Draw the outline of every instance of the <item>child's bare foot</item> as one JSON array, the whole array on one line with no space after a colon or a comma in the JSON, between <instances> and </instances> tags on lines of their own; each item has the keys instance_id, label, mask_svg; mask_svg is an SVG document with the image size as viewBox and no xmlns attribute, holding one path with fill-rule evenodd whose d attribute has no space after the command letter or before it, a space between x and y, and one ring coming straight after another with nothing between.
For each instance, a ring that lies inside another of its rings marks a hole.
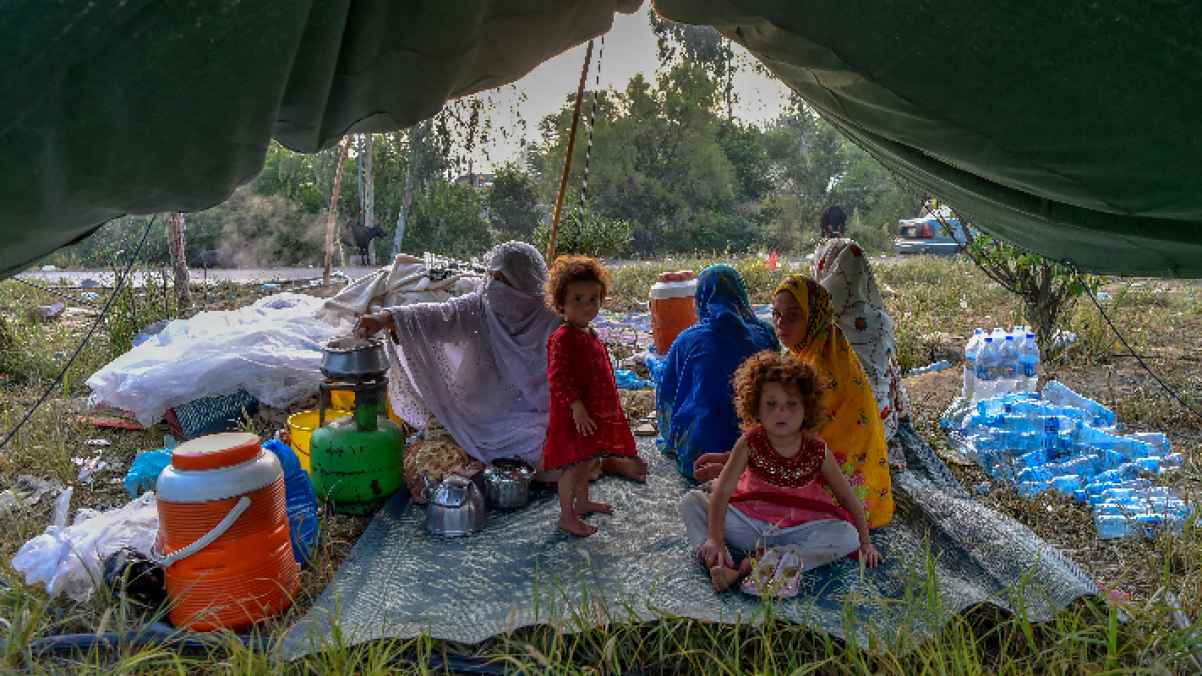
<instances>
[{"instance_id":1,"label":"child's bare foot","mask_svg":"<svg viewBox=\"0 0 1202 676\"><path fill-rule=\"evenodd\" d=\"M709 571L713 588L718 593L724 592L740 579L741 575L740 571L734 569L721 566L713 566Z\"/></svg>"},{"instance_id":2,"label":"child's bare foot","mask_svg":"<svg viewBox=\"0 0 1202 676\"><path fill-rule=\"evenodd\" d=\"M588 500L579 502L576 505L577 516L582 516L595 513L612 514L613 510L612 506L607 503Z\"/></svg>"},{"instance_id":3,"label":"child's bare foot","mask_svg":"<svg viewBox=\"0 0 1202 676\"><path fill-rule=\"evenodd\" d=\"M582 521L576 516L561 515L558 522L559 528L570 534L580 537L588 537L597 532L597 528Z\"/></svg>"},{"instance_id":4,"label":"child's bare foot","mask_svg":"<svg viewBox=\"0 0 1202 676\"><path fill-rule=\"evenodd\" d=\"M746 555L740 564L738 572L740 578L750 574L753 570L752 557Z\"/></svg>"},{"instance_id":5,"label":"child's bare foot","mask_svg":"<svg viewBox=\"0 0 1202 676\"><path fill-rule=\"evenodd\" d=\"M645 483L648 469L647 464L643 459L637 457L605 458L602 463L604 473L621 477L640 483Z\"/></svg>"}]
</instances>

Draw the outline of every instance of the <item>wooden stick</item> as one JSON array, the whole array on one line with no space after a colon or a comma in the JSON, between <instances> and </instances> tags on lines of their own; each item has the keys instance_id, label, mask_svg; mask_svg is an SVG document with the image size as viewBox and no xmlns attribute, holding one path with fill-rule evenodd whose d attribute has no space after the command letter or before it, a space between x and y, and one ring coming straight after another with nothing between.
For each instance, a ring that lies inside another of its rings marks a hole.
<instances>
[{"instance_id":1,"label":"wooden stick","mask_svg":"<svg viewBox=\"0 0 1202 676\"><path fill-rule=\"evenodd\" d=\"M340 193L343 171L343 167L349 151L349 137L344 137L340 142L340 148L331 195L331 200L328 215L324 246L324 260L323 285L329 285L336 237L335 237L337 221L337 207Z\"/></svg>"},{"instance_id":2,"label":"wooden stick","mask_svg":"<svg viewBox=\"0 0 1202 676\"><path fill-rule=\"evenodd\" d=\"M574 108L568 145L557 198L549 240L546 259L548 264L553 261L556 253L557 231L559 223L572 161L585 84L593 50L594 42L590 40L587 47L585 60L581 71Z\"/></svg>"}]
</instances>

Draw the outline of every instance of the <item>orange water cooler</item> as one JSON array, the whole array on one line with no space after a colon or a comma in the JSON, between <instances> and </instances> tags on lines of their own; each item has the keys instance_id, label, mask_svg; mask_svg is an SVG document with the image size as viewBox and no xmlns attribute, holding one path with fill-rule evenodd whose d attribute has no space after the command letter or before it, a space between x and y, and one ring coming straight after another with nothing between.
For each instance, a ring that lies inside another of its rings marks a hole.
<instances>
[{"instance_id":1,"label":"orange water cooler","mask_svg":"<svg viewBox=\"0 0 1202 676\"><path fill-rule=\"evenodd\" d=\"M226 433L201 437L181 444L173 450L171 463L157 480L159 524L158 547L166 573L166 590L171 602L170 619L176 627L202 631L224 628L237 631L289 608L299 588L299 567L291 550L283 473L275 455L260 448L260 437L246 433Z\"/></svg>"},{"instance_id":2,"label":"orange water cooler","mask_svg":"<svg viewBox=\"0 0 1202 676\"><path fill-rule=\"evenodd\" d=\"M656 353L662 356L666 355L676 337L683 331L697 322L697 316L694 298L697 286L697 281L692 271L682 271L673 273L662 273L650 289L650 305L651 325Z\"/></svg>"}]
</instances>

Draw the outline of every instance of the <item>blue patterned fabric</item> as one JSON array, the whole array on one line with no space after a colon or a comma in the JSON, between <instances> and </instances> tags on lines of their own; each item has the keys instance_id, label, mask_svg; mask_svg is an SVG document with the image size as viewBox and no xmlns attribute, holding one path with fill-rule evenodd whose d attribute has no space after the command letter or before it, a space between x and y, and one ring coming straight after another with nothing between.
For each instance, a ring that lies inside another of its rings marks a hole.
<instances>
[{"instance_id":1,"label":"blue patterned fabric","mask_svg":"<svg viewBox=\"0 0 1202 676\"><path fill-rule=\"evenodd\" d=\"M771 326L756 317L749 300L745 285L739 273L729 265L717 264L702 270L695 296L699 322L678 335L669 351L657 389L656 405L660 434L657 444L662 452L675 455L681 473L692 479L694 460L703 453L729 451L741 433L734 407L731 379L736 369L747 357L764 350L780 350L779 343Z\"/></svg>"}]
</instances>

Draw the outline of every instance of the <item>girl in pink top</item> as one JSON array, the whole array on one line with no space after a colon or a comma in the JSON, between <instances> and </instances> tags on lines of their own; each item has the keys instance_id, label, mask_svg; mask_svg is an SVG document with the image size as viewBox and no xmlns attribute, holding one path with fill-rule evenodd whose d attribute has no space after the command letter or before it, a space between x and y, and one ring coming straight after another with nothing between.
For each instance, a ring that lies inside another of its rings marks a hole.
<instances>
[{"instance_id":1,"label":"girl in pink top","mask_svg":"<svg viewBox=\"0 0 1202 676\"><path fill-rule=\"evenodd\" d=\"M687 494L679 507L697 556L709 571L715 591L723 591L750 571L750 556L736 569L728 545L750 553L787 544L800 553L804 570L812 569L856 552L868 566L875 566L881 558L870 540L864 509L825 443L812 432L823 417L814 370L791 355L766 351L749 358L737 371L734 379L737 409L745 430L710 492L700 489Z\"/></svg>"}]
</instances>

